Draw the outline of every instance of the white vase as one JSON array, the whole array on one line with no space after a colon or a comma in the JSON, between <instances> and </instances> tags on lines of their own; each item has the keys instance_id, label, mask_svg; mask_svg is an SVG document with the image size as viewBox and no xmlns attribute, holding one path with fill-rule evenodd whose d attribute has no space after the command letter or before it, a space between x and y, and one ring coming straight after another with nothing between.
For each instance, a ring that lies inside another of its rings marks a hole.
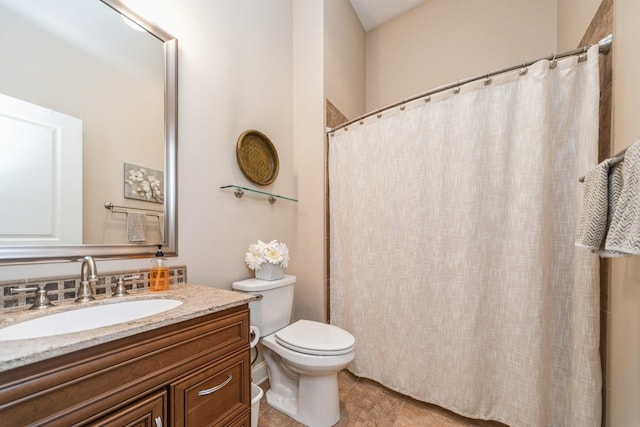
<instances>
[{"instance_id":1,"label":"white vase","mask_svg":"<svg viewBox=\"0 0 640 427\"><path fill-rule=\"evenodd\" d=\"M260 268L255 270L255 278L258 279L270 281L275 280L281 279L283 276L283 268L279 265L268 263L263 263Z\"/></svg>"}]
</instances>

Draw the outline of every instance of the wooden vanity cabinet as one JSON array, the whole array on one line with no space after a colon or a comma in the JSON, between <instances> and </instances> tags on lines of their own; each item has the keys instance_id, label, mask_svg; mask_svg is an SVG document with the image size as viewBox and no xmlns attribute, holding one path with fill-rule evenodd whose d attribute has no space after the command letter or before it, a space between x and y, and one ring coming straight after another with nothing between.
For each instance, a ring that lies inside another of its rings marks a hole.
<instances>
[{"instance_id":1,"label":"wooden vanity cabinet","mask_svg":"<svg viewBox=\"0 0 640 427\"><path fill-rule=\"evenodd\" d=\"M249 317L248 305L240 306L124 338L0 373L0 423L4 426L129 426L165 427L170 426L250 426L250 374Z\"/></svg>"}]
</instances>

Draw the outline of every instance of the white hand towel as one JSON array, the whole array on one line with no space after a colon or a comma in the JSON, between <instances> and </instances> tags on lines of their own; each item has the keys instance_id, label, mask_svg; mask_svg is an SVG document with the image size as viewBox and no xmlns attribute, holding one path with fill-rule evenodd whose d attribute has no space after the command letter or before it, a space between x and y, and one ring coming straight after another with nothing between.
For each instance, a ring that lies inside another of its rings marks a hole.
<instances>
[{"instance_id":1,"label":"white hand towel","mask_svg":"<svg viewBox=\"0 0 640 427\"><path fill-rule=\"evenodd\" d=\"M126 216L127 218L127 235L128 241L133 242L142 242L146 241L146 214L142 213L134 212L127 212Z\"/></svg>"},{"instance_id":2,"label":"white hand towel","mask_svg":"<svg viewBox=\"0 0 640 427\"><path fill-rule=\"evenodd\" d=\"M640 140L629 147L626 151L624 159L623 180L622 188L606 239L605 250L617 251L629 254L640 254Z\"/></svg>"}]
</instances>

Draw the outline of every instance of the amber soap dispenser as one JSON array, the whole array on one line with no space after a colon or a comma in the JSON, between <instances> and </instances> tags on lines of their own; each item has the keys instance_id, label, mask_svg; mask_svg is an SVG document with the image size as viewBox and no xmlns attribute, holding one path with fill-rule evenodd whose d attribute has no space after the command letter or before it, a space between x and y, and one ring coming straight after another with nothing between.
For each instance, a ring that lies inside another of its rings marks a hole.
<instances>
[{"instance_id":1,"label":"amber soap dispenser","mask_svg":"<svg viewBox=\"0 0 640 427\"><path fill-rule=\"evenodd\" d=\"M150 279L150 291L162 291L169 290L169 268L166 264L166 259L163 258L162 245L158 245L158 250L155 257L152 260L153 265L150 269L149 277Z\"/></svg>"}]
</instances>

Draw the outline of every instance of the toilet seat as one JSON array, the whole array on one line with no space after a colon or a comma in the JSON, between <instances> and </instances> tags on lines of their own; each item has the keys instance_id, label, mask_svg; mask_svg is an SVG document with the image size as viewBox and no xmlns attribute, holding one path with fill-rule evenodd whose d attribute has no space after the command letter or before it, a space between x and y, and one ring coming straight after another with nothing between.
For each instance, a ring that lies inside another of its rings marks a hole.
<instances>
[{"instance_id":1,"label":"toilet seat","mask_svg":"<svg viewBox=\"0 0 640 427\"><path fill-rule=\"evenodd\" d=\"M282 346L296 352L312 355L328 356L341 355L351 352L355 346L355 338L348 332L336 326L314 321L304 320L299 320L274 333L275 341Z\"/></svg>"}]
</instances>

